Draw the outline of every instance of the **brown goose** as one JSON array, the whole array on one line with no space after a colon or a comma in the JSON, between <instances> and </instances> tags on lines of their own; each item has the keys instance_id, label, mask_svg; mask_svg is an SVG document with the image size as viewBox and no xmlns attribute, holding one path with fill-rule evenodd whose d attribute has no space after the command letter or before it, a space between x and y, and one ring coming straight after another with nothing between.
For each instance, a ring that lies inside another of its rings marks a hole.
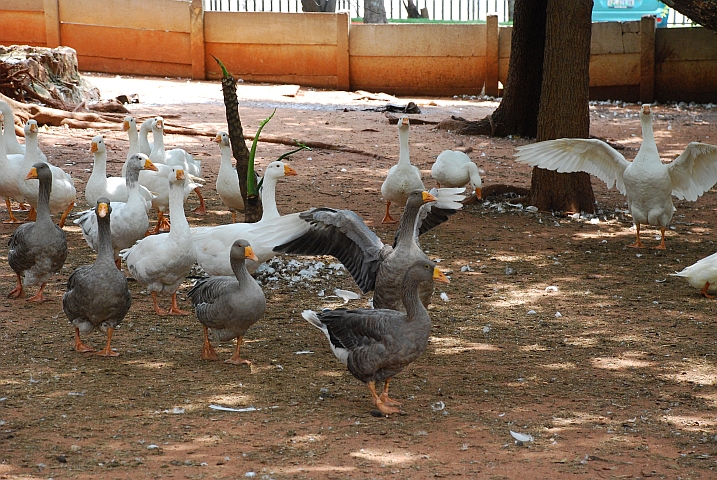
<instances>
[{"instance_id":1,"label":"brown goose","mask_svg":"<svg viewBox=\"0 0 717 480\"><path fill-rule=\"evenodd\" d=\"M416 241L419 235L444 222L461 207L463 188L434 190L436 196L425 191L415 190L410 193L395 238L393 247L384 244L376 234L368 228L360 217L352 211L326 208L316 208L299 214L299 218L310 224L310 228L298 237L274 248L278 252L309 255L333 255L342 262L364 294L374 290L373 307L405 311L401 299L401 285L405 272L417 260L429 260ZM429 305L434 286L431 280L421 285L419 291L423 306Z\"/></svg>"},{"instance_id":2,"label":"brown goose","mask_svg":"<svg viewBox=\"0 0 717 480\"><path fill-rule=\"evenodd\" d=\"M392 378L420 356L426 348L431 327L431 320L418 294L420 285L429 282L438 281L448 283L448 278L429 260L418 260L409 267L404 276L401 287L401 297L406 313L388 309L329 310L318 313L308 310L302 313L302 317L321 330L328 339L335 356L346 365L350 373L359 380L367 384L372 396L373 403L382 414L400 413L399 403L388 396L389 385ZM376 382L384 382L383 390L380 396L376 392Z\"/></svg>"},{"instance_id":3,"label":"brown goose","mask_svg":"<svg viewBox=\"0 0 717 480\"><path fill-rule=\"evenodd\" d=\"M51 170L48 164L41 162L33 165L25 179L39 179L36 215L35 221L21 225L16 229L9 241L8 263L17 276L17 286L8 294L8 298L19 298L23 293L23 285L28 286L40 285L39 292L26 300L40 302L47 299L42 295L49 277L54 273L58 273L62 267L67 257L67 245L64 231L52 222L49 205L53 179Z\"/></svg>"},{"instance_id":4,"label":"brown goose","mask_svg":"<svg viewBox=\"0 0 717 480\"><path fill-rule=\"evenodd\" d=\"M115 266L110 227L111 208L109 199L102 197L98 201L94 212L97 218L98 252L94 264L81 266L74 270L67 281L67 290L63 297L63 309L68 319L75 326L75 350L79 352L94 352L95 350L82 342L80 334L90 334L95 328L106 334L107 340L105 348L95 354L102 356L118 356L117 352L111 349L111 339L114 331L128 312L132 301L126 277Z\"/></svg>"},{"instance_id":5,"label":"brown goose","mask_svg":"<svg viewBox=\"0 0 717 480\"><path fill-rule=\"evenodd\" d=\"M217 341L227 341L234 338L237 340L236 349L232 357L224 362L237 365L244 364L251 365L251 361L240 358L240 349L243 337L247 330L263 316L266 305L265 297L261 288L248 271L245 264L245 258L257 260L247 240L236 240L230 248L230 260L234 276L216 276L198 281L188 293L194 306L197 317L204 327L204 343L201 358L216 361L218 357L209 340L209 328Z\"/></svg>"}]
</instances>

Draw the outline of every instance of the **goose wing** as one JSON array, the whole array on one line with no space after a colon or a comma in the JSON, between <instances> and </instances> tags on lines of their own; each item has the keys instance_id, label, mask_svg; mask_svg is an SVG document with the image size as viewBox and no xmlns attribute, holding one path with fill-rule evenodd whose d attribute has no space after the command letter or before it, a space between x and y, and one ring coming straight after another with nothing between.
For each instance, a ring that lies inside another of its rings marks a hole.
<instances>
[{"instance_id":1,"label":"goose wing","mask_svg":"<svg viewBox=\"0 0 717 480\"><path fill-rule=\"evenodd\" d=\"M315 208L308 211L300 213L299 218L310 224L311 228L302 235L274 248L275 252L310 255L330 255L335 257L344 265L356 282L362 292L366 293L374 289L377 271L381 262L392 248L384 245L377 235L367 227L361 218L351 210L336 210L329 208Z\"/></svg>"},{"instance_id":2,"label":"goose wing","mask_svg":"<svg viewBox=\"0 0 717 480\"><path fill-rule=\"evenodd\" d=\"M681 199L685 199L689 201L695 201L701 195L717 183L717 146L696 142L690 142L682 154L667 166L672 183L672 194Z\"/></svg>"},{"instance_id":3,"label":"goose wing","mask_svg":"<svg viewBox=\"0 0 717 480\"><path fill-rule=\"evenodd\" d=\"M619 152L604 142L596 139L562 138L516 147L515 160L520 163L555 171L560 173L585 172L597 177L605 183L610 189L614 184L622 194L626 194L623 178L624 169L631 164Z\"/></svg>"}]
</instances>

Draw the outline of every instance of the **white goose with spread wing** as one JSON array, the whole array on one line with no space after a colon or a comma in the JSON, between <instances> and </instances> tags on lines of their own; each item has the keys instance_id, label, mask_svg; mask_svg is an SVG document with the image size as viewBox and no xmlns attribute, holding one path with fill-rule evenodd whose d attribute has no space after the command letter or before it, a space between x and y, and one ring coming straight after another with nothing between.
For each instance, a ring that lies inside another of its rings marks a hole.
<instances>
[{"instance_id":1,"label":"white goose with spread wing","mask_svg":"<svg viewBox=\"0 0 717 480\"><path fill-rule=\"evenodd\" d=\"M661 232L661 242L655 249L665 249L665 231L673 216L674 208L671 196L694 202L717 182L717 146L695 142L689 143L684 152L669 164L662 164L654 138L651 107L644 104L640 111L643 139L637 155L631 163L606 143L596 139L566 138L546 141L518 147L515 155L518 162L559 172L586 172L596 176L606 183L609 189L615 184L619 191L627 196L628 206L636 228L636 242L627 246L636 248L644 246L640 240L640 226L644 224L658 226Z\"/></svg>"},{"instance_id":2,"label":"white goose with spread wing","mask_svg":"<svg viewBox=\"0 0 717 480\"><path fill-rule=\"evenodd\" d=\"M386 204L386 211L382 223L398 223L389 213L391 203L395 203L401 205L405 205L408 195L415 190L425 190L421 177L421 171L410 163L409 142L409 129L410 123L408 117L401 117L398 122L399 140L399 159L397 164L391 167L381 187L381 193Z\"/></svg>"}]
</instances>

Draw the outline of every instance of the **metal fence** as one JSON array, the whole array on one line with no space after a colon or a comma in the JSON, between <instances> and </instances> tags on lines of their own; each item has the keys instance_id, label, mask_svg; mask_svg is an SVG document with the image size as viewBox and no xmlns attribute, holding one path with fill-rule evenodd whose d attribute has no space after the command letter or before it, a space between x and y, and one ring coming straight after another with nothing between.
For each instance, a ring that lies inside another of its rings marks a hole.
<instances>
[{"instance_id":1,"label":"metal fence","mask_svg":"<svg viewBox=\"0 0 717 480\"><path fill-rule=\"evenodd\" d=\"M448 21L485 21L488 15L497 15L500 23L511 21L511 16L509 12L509 0L414 0L419 10L426 8L430 19ZM293 13L302 12L301 0L204 0L204 7L206 11L273 12L288 12ZM349 12L351 18L363 18L364 8L364 0L337 0L337 10ZM385 0L387 19L398 20L406 19L408 15L403 0ZM694 23L688 18L670 8L667 22L668 26L690 26Z\"/></svg>"}]
</instances>

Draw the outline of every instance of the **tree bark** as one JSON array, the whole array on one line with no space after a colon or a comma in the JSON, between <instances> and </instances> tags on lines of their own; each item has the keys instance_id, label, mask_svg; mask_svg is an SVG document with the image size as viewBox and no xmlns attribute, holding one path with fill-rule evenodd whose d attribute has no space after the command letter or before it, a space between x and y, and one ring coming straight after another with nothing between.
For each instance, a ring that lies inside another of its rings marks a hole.
<instances>
[{"instance_id":1,"label":"tree bark","mask_svg":"<svg viewBox=\"0 0 717 480\"><path fill-rule=\"evenodd\" d=\"M327 12L332 13L336 11L336 0L302 0L301 3L303 12Z\"/></svg>"},{"instance_id":2,"label":"tree bark","mask_svg":"<svg viewBox=\"0 0 717 480\"><path fill-rule=\"evenodd\" d=\"M545 53L543 65L543 77L538 118L537 141L541 141L566 137L589 138L589 64L592 0L547 0L547 11ZM594 213L595 201L589 174L585 173L559 173L535 167L533 171L530 193L526 199L527 203L543 211L585 212Z\"/></svg>"},{"instance_id":3,"label":"tree bark","mask_svg":"<svg viewBox=\"0 0 717 480\"><path fill-rule=\"evenodd\" d=\"M244 221L248 223L256 222L260 220L262 215L262 207L259 196L247 197L247 182L248 164L250 153L244 140L243 130L238 109L238 100L236 92L237 88L237 83L233 76L227 72L222 79L222 89L225 106L226 115L233 156L236 160L236 168L238 177L245 206L244 217Z\"/></svg>"},{"instance_id":4,"label":"tree bark","mask_svg":"<svg viewBox=\"0 0 717 480\"><path fill-rule=\"evenodd\" d=\"M717 0L662 0L665 4L699 24L706 28L710 29L717 32Z\"/></svg>"},{"instance_id":5,"label":"tree bark","mask_svg":"<svg viewBox=\"0 0 717 480\"><path fill-rule=\"evenodd\" d=\"M384 4L384 0L366 0L364 7L364 23L388 23Z\"/></svg>"},{"instance_id":6,"label":"tree bark","mask_svg":"<svg viewBox=\"0 0 717 480\"><path fill-rule=\"evenodd\" d=\"M500 136L515 135L535 137L537 132L537 120L543 71L543 60L545 40L546 10L547 0L516 0L515 5L513 30L511 40L511 52L509 63L508 76L504 90L504 95L499 106L490 116L478 121L451 122L451 129L459 134Z\"/></svg>"}]
</instances>

